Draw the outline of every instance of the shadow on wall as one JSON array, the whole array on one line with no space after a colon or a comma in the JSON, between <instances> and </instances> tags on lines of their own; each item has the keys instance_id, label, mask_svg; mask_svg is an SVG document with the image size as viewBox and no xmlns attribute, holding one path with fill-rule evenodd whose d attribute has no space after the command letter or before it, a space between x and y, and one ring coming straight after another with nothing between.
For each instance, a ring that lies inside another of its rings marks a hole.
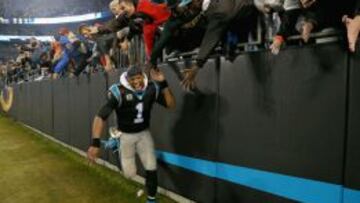
<instances>
[{"instance_id":1,"label":"shadow on wall","mask_svg":"<svg viewBox=\"0 0 360 203\"><path fill-rule=\"evenodd\" d=\"M169 113L162 109L157 109L157 112L160 112L160 117L155 118L155 124L158 128L154 131L164 137L158 145L163 150L182 155L208 160L213 160L216 158L217 148L216 142L218 106L218 93L215 84L217 75L215 75L214 66L212 65L203 70L198 76L198 86L199 88L190 93L185 93L180 85L182 77L181 70L184 65L172 63L162 69L166 75L177 101L177 109L175 113ZM211 202L213 198L213 194L205 194L214 190L214 181L206 177L200 176L196 173L166 164L160 161L159 168L161 176L160 182L171 190L175 190L180 194L185 195L190 198L203 201L205 196L207 196L205 202ZM194 188L200 188L195 191Z\"/></svg>"},{"instance_id":2,"label":"shadow on wall","mask_svg":"<svg viewBox=\"0 0 360 203\"><path fill-rule=\"evenodd\" d=\"M272 76L273 70L270 64L271 64L271 58L266 55L266 59L264 60L259 60L259 56L256 54L250 54L249 57L250 62L252 65L251 71L254 71L252 72L252 76L254 80L255 90L255 98L256 104L262 112L263 112L267 115L273 115L275 112L275 101L274 96L272 91L273 85L273 80Z\"/></svg>"}]
</instances>

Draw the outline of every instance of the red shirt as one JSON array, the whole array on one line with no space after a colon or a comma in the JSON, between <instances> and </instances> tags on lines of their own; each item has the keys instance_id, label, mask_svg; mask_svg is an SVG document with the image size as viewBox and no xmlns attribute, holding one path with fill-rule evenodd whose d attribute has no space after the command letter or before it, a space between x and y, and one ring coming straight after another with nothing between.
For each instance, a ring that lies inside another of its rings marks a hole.
<instances>
[{"instance_id":1,"label":"red shirt","mask_svg":"<svg viewBox=\"0 0 360 203\"><path fill-rule=\"evenodd\" d=\"M152 18L153 21L150 23L145 23L143 27L143 35L145 44L146 52L147 57L150 58L154 43L155 34L158 27L167 21L171 14L170 10L168 9L166 4L160 4L154 3L149 0L139 0L136 10L136 12L140 12L145 14Z\"/></svg>"}]
</instances>

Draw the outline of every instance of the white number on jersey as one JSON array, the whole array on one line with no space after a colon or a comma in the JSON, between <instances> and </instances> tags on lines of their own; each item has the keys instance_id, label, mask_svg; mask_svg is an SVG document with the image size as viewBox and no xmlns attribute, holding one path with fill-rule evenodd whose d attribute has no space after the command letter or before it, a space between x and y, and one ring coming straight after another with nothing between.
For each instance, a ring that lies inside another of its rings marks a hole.
<instances>
[{"instance_id":1,"label":"white number on jersey","mask_svg":"<svg viewBox=\"0 0 360 203\"><path fill-rule=\"evenodd\" d=\"M138 113L137 112L137 116L134 120L134 123L137 124L142 123L144 122L143 113L144 107L142 102L141 102L136 105L136 109Z\"/></svg>"}]
</instances>

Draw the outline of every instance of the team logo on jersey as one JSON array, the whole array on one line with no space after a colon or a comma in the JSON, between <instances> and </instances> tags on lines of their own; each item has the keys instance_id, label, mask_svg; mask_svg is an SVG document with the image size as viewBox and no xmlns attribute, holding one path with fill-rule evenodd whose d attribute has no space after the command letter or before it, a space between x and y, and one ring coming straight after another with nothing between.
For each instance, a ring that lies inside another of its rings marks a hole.
<instances>
[{"instance_id":1,"label":"team logo on jersey","mask_svg":"<svg viewBox=\"0 0 360 203\"><path fill-rule=\"evenodd\" d=\"M131 94L127 94L126 97L127 101L132 101L133 99L133 95Z\"/></svg>"}]
</instances>

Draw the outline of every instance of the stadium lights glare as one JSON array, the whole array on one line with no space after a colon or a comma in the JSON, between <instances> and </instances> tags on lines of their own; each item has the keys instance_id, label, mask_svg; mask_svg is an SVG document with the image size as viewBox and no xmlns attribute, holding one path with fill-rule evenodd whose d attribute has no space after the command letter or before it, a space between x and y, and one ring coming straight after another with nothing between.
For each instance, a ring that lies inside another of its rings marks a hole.
<instances>
[{"instance_id":1,"label":"stadium lights glare","mask_svg":"<svg viewBox=\"0 0 360 203\"><path fill-rule=\"evenodd\" d=\"M99 12L95 13L91 13L82 15L69 16L61 17L41 18L16 18L4 19L0 20L0 23L7 24L53 24L70 23L81 22L85 21L94 20L105 18L111 16L111 13L107 12Z\"/></svg>"},{"instance_id":2,"label":"stadium lights glare","mask_svg":"<svg viewBox=\"0 0 360 203\"><path fill-rule=\"evenodd\" d=\"M12 40L22 40L24 41L31 38L35 38L41 41L46 42L50 41L54 41L56 39L52 36L24 36L8 35L0 35L0 41L4 41L9 42Z\"/></svg>"}]
</instances>

